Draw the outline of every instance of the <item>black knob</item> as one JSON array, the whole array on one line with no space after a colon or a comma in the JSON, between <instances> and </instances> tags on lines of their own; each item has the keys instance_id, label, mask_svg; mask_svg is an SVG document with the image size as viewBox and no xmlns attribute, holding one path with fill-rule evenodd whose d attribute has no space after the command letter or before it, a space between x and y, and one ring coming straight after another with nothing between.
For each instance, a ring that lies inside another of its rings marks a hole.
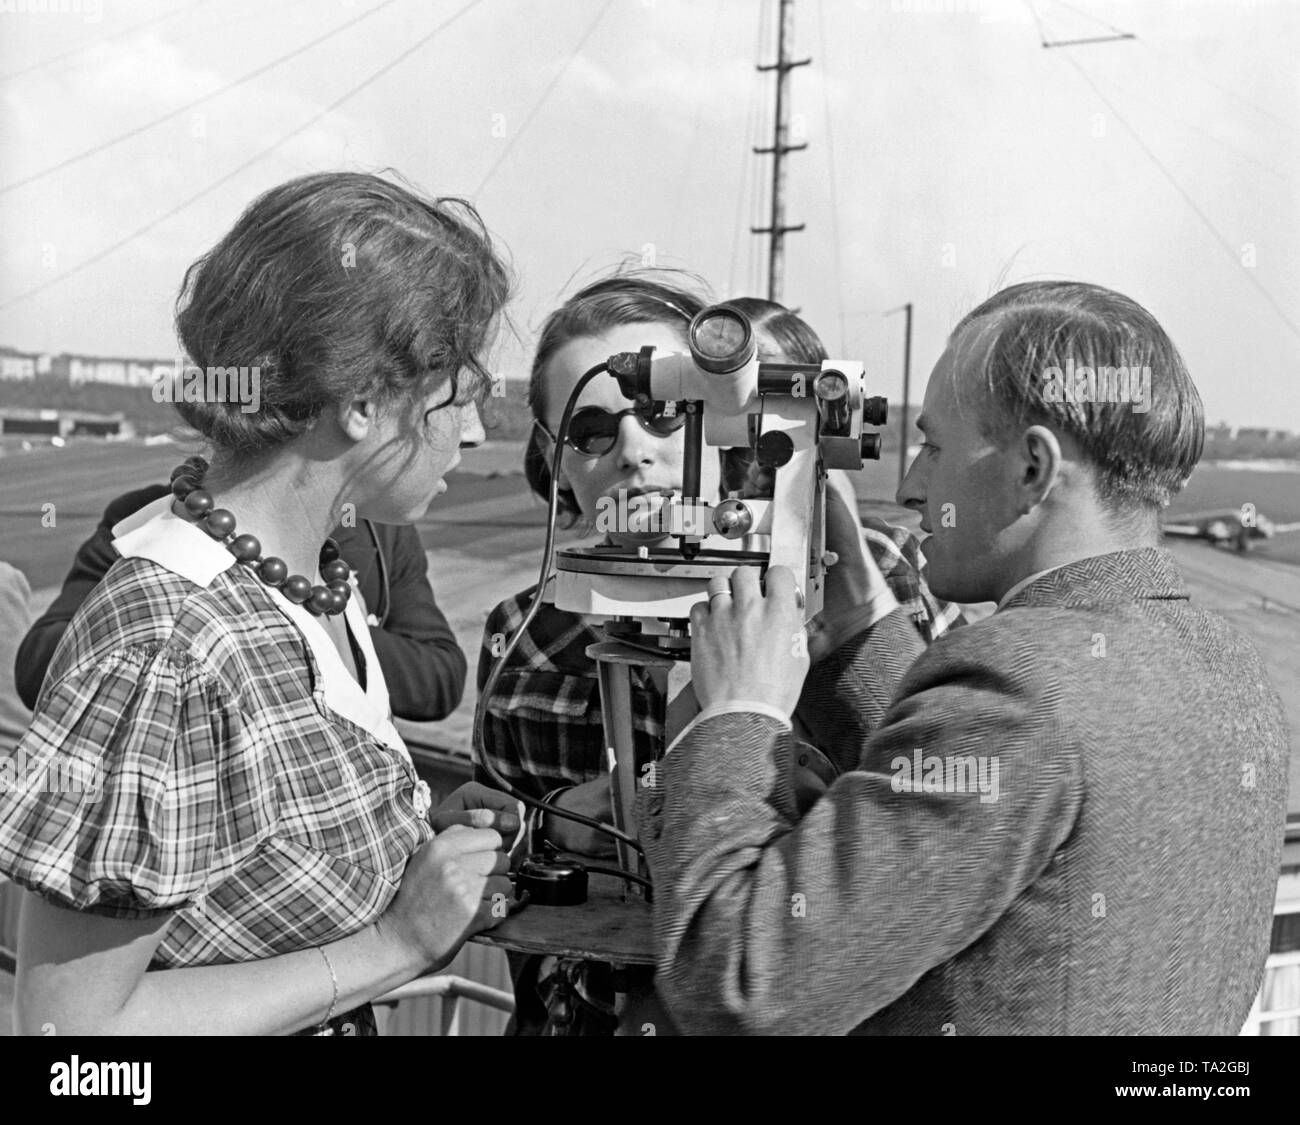
<instances>
[{"instance_id":1,"label":"black knob","mask_svg":"<svg viewBox=\"0 0 1300 1125\"><path fill-rule=\"evenodd\" d=\"M610 373L617 377L629 377L635 375L639 359L638 353L632 352L623 352L609 357L607 364Z\"/></svg>"},{"instance_id":2,"label":"black knob","mask_svg":"<svg viewBox=\"0 0 1300 1125\"><path fill-rule=\"evenodd\" d=\"M757 444L756 453L760 467L767 469L780 468L789 462L793 455L794 443L786 432L778 430L769 430L762 435Z\"/></svg>"},{"instance_id":3,"label":"black knob","mask_svg":"<svg viewBox=\"0 0 1300 1125\"><path fill-rule=\"evenodd\" d=\"M880 396L874 396L866 399L864 406L864 421L870 425L883 425L887 424L888 408L887 398Z\"/></svg>"},{"instance_id":4,"label":"black knob","mask_svg":"<svg viewBox=\"0 0 1300 1125\"><path fill-rule=\"evenodd\" d=\"M860 453L863 460L879 460L881 455L881 435L877 433L863 433L860 439Z\"/></svg>"},{"instance_id":5,"label":"black knob","mask_svg":"<svg viewBox=\"0 0 1300 1125\"><path fill-rule=\"evenodd\" d=\"M588 891L588 871L581 863L555 859L546 859L536 854L524 860L515 876L515 884L517 895L527 891L533 903L551 906L580 905L587 901Z\"/></svg>"},{"instance_id":6,"label":"black knob","mask_svg":"<svg viewBox=\"0 0 1300 1125\"><path fill-rule=\"evenodd\" d=\"M607 369L616 379L624 397L633 400L643 397L648 400L650 396L650 376L654 350L654 346L646 345L637 352L625 352L610 356L607 362Z\"/></svg>"}]
</instances>

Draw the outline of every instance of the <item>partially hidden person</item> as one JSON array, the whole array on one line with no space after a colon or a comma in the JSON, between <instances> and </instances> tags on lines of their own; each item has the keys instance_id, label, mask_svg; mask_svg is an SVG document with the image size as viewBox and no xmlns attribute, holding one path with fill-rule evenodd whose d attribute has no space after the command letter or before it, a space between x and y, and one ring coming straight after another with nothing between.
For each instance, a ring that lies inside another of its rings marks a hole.
<instances>
[{"instance_id":1,"label":"partially hidden person","mask_svg":"<svg viewBox=\"0 0 1300 1125\"><path fill-rule=\"evenodd\" d=\"M342 558L348 563L365 608L371 639L388 688L394 716L412 721L441 720L455 710L463 696L467 667L466 658L434 596L428 574L427 558L418 532L413 525L391 525L351 517L330 532ZM28 708L35 708L49 663L74 614L119 557L113 545L113 528L133 514L171 492L169 484L155 484L123 494L108 504L94 533L79 547L59 594L21 639L13 666L19 696ZM462 435L461 447L474 443L469 428L478 424L476 417L467 416L467 432Z\"/></svg>"}]
</instances>

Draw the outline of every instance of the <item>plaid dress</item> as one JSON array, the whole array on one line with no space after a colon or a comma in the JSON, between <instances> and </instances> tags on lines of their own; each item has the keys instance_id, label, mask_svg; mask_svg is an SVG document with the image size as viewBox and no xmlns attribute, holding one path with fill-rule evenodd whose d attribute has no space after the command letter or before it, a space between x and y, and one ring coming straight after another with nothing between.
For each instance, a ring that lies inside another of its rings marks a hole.
<instances>
[{"instance_id":1,"label":"plaid dress","mask_svg":"<svg viewBox=\"0 0 1300 1125\"><path fill-rule=\"evenodd\" d=\"M0 784L0 873L57 905L118 918L169 917L152 969L251 961L330 942L364 928L389 906L411 854L431 837L426 798L404 745L389 720L387 692L357 597L346 608L365 688L350 676L324 630L306 611L269 589L198 528L173 515L165 498L118 526L120 559L78 611L57 650L31 725L13 753L18 784Z\"/></svg>"},{"instance_id":2,"label":"plaid dress","mask_svg":"<svg viewBox=\"0 0 1300 1125\"><path fill-rule=\"evenodd\" d=\"M558 786L593 781L607 772L596 663L584 652L589 645L607 640L601 628L579 615L545 603L518 644L484 709L483 748L496 770L523 791L539 799ZM905 612L910 615L927 643L964 622L959 605L934 598L921 576L925 563L917 538L906 530L869 517L863 521L865 539L882 574ZM633 734L639 752L655 758L662 749L664 700L648 673L632 668ZM487 619L478 670L478 686L481 690L504 643L518 628L537 590L535 586L499 604ZM476 766L477 780L492 784L485 770Z\"/></svg>"}]
</instances>

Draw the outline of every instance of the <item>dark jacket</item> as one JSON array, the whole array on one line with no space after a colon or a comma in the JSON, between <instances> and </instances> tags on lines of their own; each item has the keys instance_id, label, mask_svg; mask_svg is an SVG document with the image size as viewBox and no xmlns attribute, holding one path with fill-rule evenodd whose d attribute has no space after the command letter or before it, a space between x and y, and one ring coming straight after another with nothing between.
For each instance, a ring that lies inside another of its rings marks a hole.
<instances>
[{"instance_id":1,"label":"dark jacket","mask_svg":"<svg viewBox=\"0 0 1300 1125\"><path fill-rule=\"evenodd\" d=\"M396 716L415 721L438 720L453 712L462 698L468 662L436 602L427 576L427 559L415 527L378 524L363 519L354 527L339 527L332 533L343 559L353 567L368 612L379 622L370 631ZM29 708L34 708L48 666L67 624L119 555L112 546L112 527L169 491L166 485L154 485L120 496L109 504L94 534L82 544L58 597L33 625L19 647L14 674L20 697Z\"/></svg>"},{"instance_id":2,"label":"dark jacket","mask_svg":"<svg viewBox=\"0 0 1300 1125\"><path fill-rule=\"evenodd\" d=\"M1192 606L1171 555L1155 548L1112 553L1065 565L1027 584L990 618L942 637L918 656L892 694L880 689L902 671L892 655L920 645L898 612L811 669L803 700L820 746L835 739L858 746L861 758L800 818L789 790L789 733L779 720L750 712L721 713L698 722L673 746L638 812L655 888L658 990L684 1031L893 1034L1237 1034L1250 1011L1268 949L1285 819L1288 737L1280 701L1254 647L1220 617Z\"/></svg>"}]
</instances>

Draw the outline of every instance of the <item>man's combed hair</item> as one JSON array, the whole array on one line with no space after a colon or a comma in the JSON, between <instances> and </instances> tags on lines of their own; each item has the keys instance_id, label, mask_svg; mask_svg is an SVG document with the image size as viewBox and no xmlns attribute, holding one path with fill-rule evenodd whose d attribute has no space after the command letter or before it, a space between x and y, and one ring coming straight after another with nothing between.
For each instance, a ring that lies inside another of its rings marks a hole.
<instances>
[{"instance_id":1,"label":"man's combed hair","mask_svg":"<svg viewBox=\"0 0 1300 1125\"><path fill-rule=\"evenodd\" d=\"M1029 282L1006 288L968 314L954 330L953 337L966 328L987 329L992 339L983 360L984 400L979 409L982 430L993 440L1008 441L1028 426L1041 423L1074 440L1094 470L1099 497L1116 511L1138 507L1162 507L1183 487L1202 454L1205 420L1200 397L1175 346L1153 316L1135 301L1110 290L1083 282ZM1149 400L1136 404L1126 397L1126 380L1149 371Z\"/></svg>"},{"instance_id":2,"label":"man's combed hair","mask_svg":"<svg viewBox=\"0 0 1300 1125\"><path fill-rule=\"evenodd\" d=\"M177 303L176 328L189 362L198 367L258 367L261 386L261 409L245 414L238 403L177 402L177 411L221 453L234 457L268 451L304 433L324 410L352 395L371 394L386 401L413 398L454 379L462 402L487 390L492 380L481 361L509 295L510 275L474 207L460 199L426 199L407 188L370 174L337 172L302 176L268 191L250 204L226 237L188 269Z\"/></svg>"}]
</instances>

